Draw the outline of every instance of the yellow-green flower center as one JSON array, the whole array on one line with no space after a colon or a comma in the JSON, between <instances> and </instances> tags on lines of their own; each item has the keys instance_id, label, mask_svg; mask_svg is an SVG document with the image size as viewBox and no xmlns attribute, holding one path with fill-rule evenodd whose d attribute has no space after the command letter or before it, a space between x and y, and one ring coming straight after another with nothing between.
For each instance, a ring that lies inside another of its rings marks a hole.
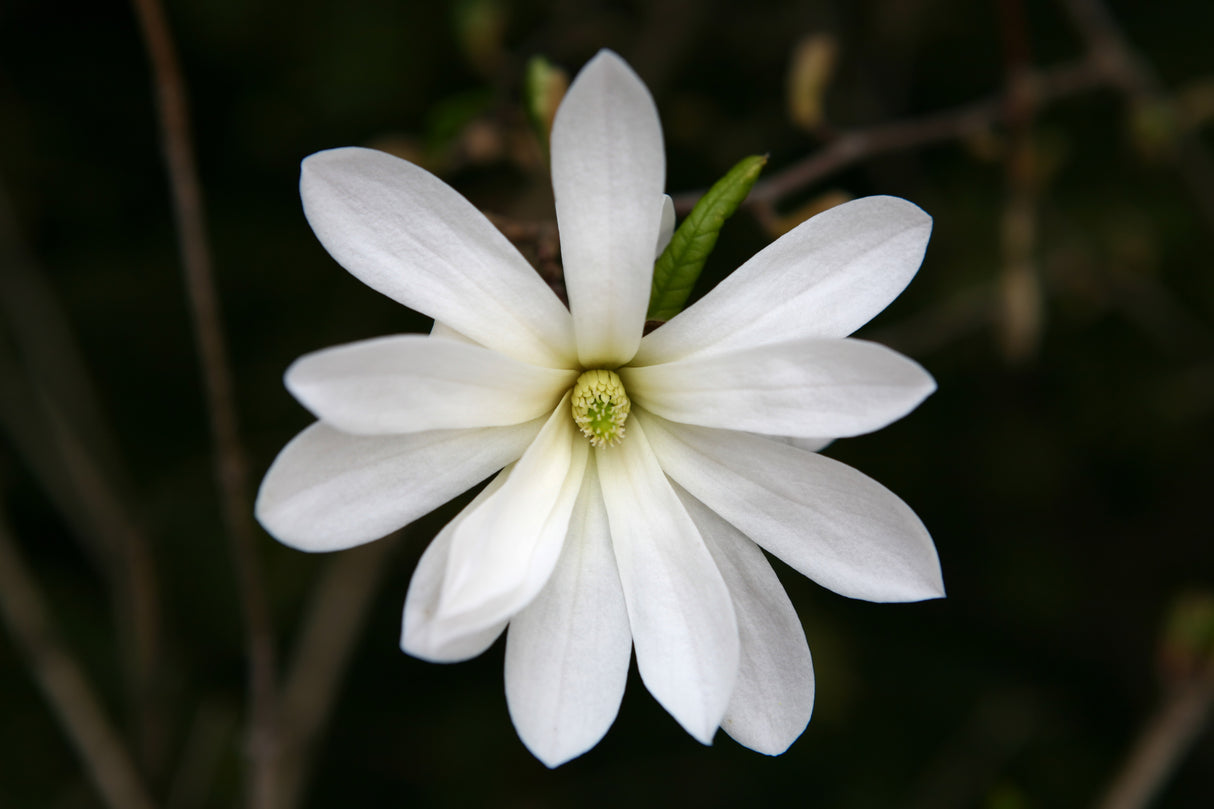
<instances>
[{"instance_id":1,"label":"yellow-green flower center","mask_svg":"<svg viewBox=\"0 0 1214 809\"><path fill-rule=\"evenodd\" d=\"M574 421L593 446L598 447L618 445L624 437L626 420L629 414L631 405L619 376L611 370L596 369L581 373L573 388L571 408Z\"/></svg>"}]
</instances>

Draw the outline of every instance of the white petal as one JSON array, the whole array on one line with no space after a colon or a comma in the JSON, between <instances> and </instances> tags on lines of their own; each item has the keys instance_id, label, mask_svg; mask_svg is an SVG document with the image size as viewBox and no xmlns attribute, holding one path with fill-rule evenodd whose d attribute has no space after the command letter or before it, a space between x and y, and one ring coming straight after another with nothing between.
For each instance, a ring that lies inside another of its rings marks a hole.
<instances>
[{"instance_id":1,"label":"white petal","mask_svg":"<svg viewBox=\"0 0 1214 809\"><path fill-rule=\"evenodd\" d=\"M661 221L655 215L662 204L665 168L661 129L655 105L642 81L615 53L601 50L576 77L557 111L551 137L552 176L566 284L573 315L579 358L583 367L613 367L629 361L639 345L650 294L654 256Z\"/></svg>"},{"instance_id":2,"label":"white petal","mask_svg":"<svg viewBox=\"0 0 1214 809\"><path fill-rule=\"evenodd\" d=\"M430 333L430 337L451 340L471 345L479 345L479 344L440 321L435 320L433 324Z\"/></svg>"},{"instance_id":3,"label":"white petal","mask_svg":"<svg viewBox=\"0 0 1214 809\"><path fill-rule=\"evenodd\" d=\"M672 238L676 223L675 209L672 198L668 195L663 195L663 199L660 217L658 240L654 256L655 261L665 250Z\"/></svg>"},{"instance_id":4,"label":"white petal","mask_svg":"<svg viewBox=\"0 0 1214 809\"><path fill-rule=\"evenodd\" d=\"M935 382L919 364L881 345L853 339L806 339L719 354L697 355L662 365L621 368L618 372L633 402L653 413L678 422L782 436L852 436L874 431L906 415L935 389Z\"/></svg>"},{"instance_id":5,"label":"white petal","mask_svg":"<svg viewBox=\"0 0 1214 809\"><path fill-rule=\"evenodd\" d=\"M745 433L681 425L635 410L631 418L643 423L664 471L683 488L768 551L819 584L845 596L881 602L912 601L939 597L944 593L938 558L929 534L913 511L888 489L846 465L777 441Z\"/></svg>"},{"instance_id":6,"label":"white petal","mask_svg":"<svg viewBox=\"0 0 1214 809\"><path fill-rule=\"evenodd\" d=\"M640 424L629 423L627 438L618 446L596 450L595 454L636 651L639 672L649 691L693 737L706 745L711 742L733 692L738 667L739 637L729 592L701 537L659 466Z\"/></svg>"},{"instance_id":7,"label":"white petal","mask_svg":"<svg viewBox=\"0 0 1214 809\"><path fill-rule=\"evenodd\" d=\"M571 367L572 324L567 310L510 242L465 198L425 170L383 152L353 147L318 152L303 161L300 188L307 220L326 249L341 265L366 284L401 303L438 320L475 341L520 360L553 367Z\"/></svg>"},{"instance_id":8,"label":"white petal","mask_svg":"<svg viewBox=\"0 0 1214 809\"><path fill-rule=\"evenodd\" d=\"M589 453L588 443L575 432L567 396L517 463L502 488L469 512L455 529L432 631L437 639L473 634L515 614L534 598L551 575L567 534L571 514L584 477Z\"/></svg>"},{"instance_id":9,"label":"white petal","mask_svg":"<svg viewBox=\"0 0 1214 809\"><path fill-rule=\"evenodd\" d=\"M740 666L737 682L721 727L740 744L768 755L782 754L801 734L810 720L814 701L814 676L810 653L800 621L782 585L759 547L683 490L676 488L711 552L733 598L741 644Z\"/></svg>"},{"instance_id":10,"label":"white petal","mask_svg":"<svg viewBox=\"0 0 1214 809\"><path fill-rule=\"evenodd\" d=\"M538 596L510 622L505 655L506 702L519 736L531 752L548 767L555 767L584 753L600 741L616 717L625 689L631 654L631 636L626 608L611 544L610 530L594 463L590 464L571 519L564 549L552 576Z\"/></svg>"},{"instance_id":11,"label":"white petal","mask_svg":"<svg viewBox=\"0 0 1214 809\"><path fill-rule=\"evenodd\" d=\"M468 515L503 486L512 469L513 465L500 472L430 543L421 557L412 577L404 604L400 645L402 650L411 655L432 662L446 663L458 662L476 657L489 648L505 627L508 619L502 619L476 631L462 635L433 632L434 622L455 531Z\"/></svg>"},{"instance_id":12,"label":"white petal","mask_svg":"<svg viewBox=\"0 0 1214 809\"><path fill-rule=\"evenodd\" d=\"M278 541L305 551L330 551L352 547L381 537L422 516L518 458L537 435L544 422L538 419L525 424L492 428L434 431L398 436L352 436L319 422L302 431L282 450L265 475L254 509L258 520Z\"/></svg>"},{"instance_id":13,"label":"white petal","mask_svg":"<svg viewBox=\"0 0 1214 809\"><path fill-rule=\"evenodd\" d=\"M425 430L501 426L528 421L551 414L562 395L576 380L577 372L530 365L475 345L421 335L399 335L354 343L309 354L296 361L285 375L290 392L318 418L345 432L360 434L412 433Z\"/></svg>"},{"instance_id":14,"label":"white petal","mask_svg":"<svg viewBox=\"0 0 1214 809\"><path fill-rule=\"evenodd\" d=\"M831 438L807 437L771 436L792 446L811 452L819 452L823 450L832 443L835 439Z\"/></svg>"},{"instance_id":15,"label":"white petal","mask_svg":"<svg viewBox=\"0 0 1214 809\"><path fill-rule=\"evenodd\" d=\"M842 204L815 216L762 250L696 303L644 339L633 364L647 365L667 362L696 352L713 353L810 337L846 337L881 311L906 287L922 261L931 228L931 218L915 205L893 197L870 197Z\"/></svg>"}]
</instances>

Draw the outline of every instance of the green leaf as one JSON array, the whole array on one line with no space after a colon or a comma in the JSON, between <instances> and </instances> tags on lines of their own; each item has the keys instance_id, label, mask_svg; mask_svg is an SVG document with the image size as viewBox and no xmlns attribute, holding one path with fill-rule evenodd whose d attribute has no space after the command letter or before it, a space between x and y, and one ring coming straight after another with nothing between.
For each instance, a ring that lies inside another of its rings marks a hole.
<instances>
[{"instance_id":1,"label":"green leaf","mask_svg":"<svg viewBox=\"0 0 1214 809\"><path fill-rule=\"evenodd\" d=\"M744 201L767 160L767 156L749 156L740 161L698 201L691 212L675 232L670 242L655 263L652 289L647 320L664 322L674 317L683 307L713 248L724 223Z\"/></svg>"}]
</instances>

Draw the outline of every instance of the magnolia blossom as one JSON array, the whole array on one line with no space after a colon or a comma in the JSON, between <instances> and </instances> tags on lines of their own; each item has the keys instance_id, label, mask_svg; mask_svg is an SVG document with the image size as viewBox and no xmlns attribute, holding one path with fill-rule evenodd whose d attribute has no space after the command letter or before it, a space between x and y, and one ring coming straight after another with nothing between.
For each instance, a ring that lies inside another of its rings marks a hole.
<instances>
[{"instance_id":1,"label":"magnolia blossom","mask_svg":"<svg viewBox=\"0 0 1214 809\"><path fill-rule=\"evenodd\" d=\"M594 747L618 714L633 648L640 676L653 697L697 740L709 744L719 726L744 746L772 755L784 751L808 725L815 695L811 657L799 620L763 550L837 594L874 601L914 601L943 595L939 563L929 534L911 509L879 483L814 451L831 439L871 432L907 414L935 389L922 367L885 347L846 337L889 304L918 270L930 232L931 218L909 202L889 197L860 198L814 217L766 248L683 313L643 337L655 255L669 238L673 217L664 189L664 152L658 115L646 87L617 55L603 51L580 72L559 108L551 135L551 170L569 303L567 308L501 233L461 195L421 168L380 152L351 147L317 153L302 163L301 193L308 221L330 255L366 285L436 320L433 334L390 336L323 350L300 358L285 375L288 390L319 419L286 446L265 476L257 501L258 520L282 543L308 551L338 551L385 536L491 476L489 484L432 540L417 566L404 606L401 648L422 659L449 662L477 656L506 630L505 685L510 714L523 742L543 763L554 767Z\"/></svg>"}]
</instances>

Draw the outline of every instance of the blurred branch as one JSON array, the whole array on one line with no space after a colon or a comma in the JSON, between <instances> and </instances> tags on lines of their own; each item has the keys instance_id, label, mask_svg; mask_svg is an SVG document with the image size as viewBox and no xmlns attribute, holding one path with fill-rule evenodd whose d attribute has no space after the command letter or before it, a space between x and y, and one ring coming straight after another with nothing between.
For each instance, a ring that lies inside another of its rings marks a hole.
<instances>
[{"instance_id":1,"label":"blurred branch","mask_svg":"<svg viewBox=\"0 0 1214 809\"><path fill-rule=\"evenodd\" d=\"M117 452L69 324L38 266L24 249L5 191L0 187L0 282L0 308L18 357L0 349L0 376L4 381L0 404L0 423L40 484L91 556L107 583L114 607L116 629L125 650L130 696L139 729L139 747L145 765L155 771L163 753L164 721L158 677L161 633L156 577L149 543L122 491L126 476L117 467Z\"/></svg>"},{"instance_id":2,"label":"blurred branch","mask_svg":"<svg viewBox=\"0 0 1214 809\"><path fill-rule=\"evenodd\" d=\"M748 206L774 206L782 199L851 166L880 155L965 139L987 132L995 126L1006 122L1010 112L1007 95L1000 95L950 110L861 129L840 132L813 154L759 181L746 201ZM1033 111L1058 101L1109 84L1109 78L1095 61L1087 59L1042 71L1027 71L1024 76L1025 104ZM699 194L675 197L676 207L680 210L690 209Z\"/></svg>"},{"instance_id":3,"label":"blurred branch","mask_svg":"<svg viewBox=\"0 0 1214 809\"><path fill-rule=\"evenodd\" d=\"M563 302L568 303L567 292L565 288L557 227L554 220L528 221L486 211L486 216L502 234L530 259L539 274Z\"/></svg>"},{"instance_id":4,"label":"blurred branch","mask_svg":"<svg viewBox=\"0 0 1214 809\"><path fill-rule=\"evenodd\" d=\"M231 373L227 357L204 220L203 205L193 150L185 90L170 30L159 0L132 0L148 51L155 82L165 153L188 298L201 362L225 524L232 545L245 621L250 673L252 775L249 798L251 806L266 809L276 806L278 751L274 647L269 611L256 553L256 535L248 499L248 477L238 429Z\"/></svg>"},{"instance_id":5,"label":"blurred branch","mask_svg":"<svg viewBox=\"0 0 1214 809\"><path fill-rule=\"evenodd\" d=\"M1098 807L1102 809L1143 809L1151 803L1206 726L1214 703L1214 593L1199 591L1183 594L1177 598L1168 614L1160 645L1160 660L1167 691L1162 703L1139 735L1122 767L1112 781Z\"/></svg>"},{"instance_id":6,"label":"blurred branch","mask_svg":"<svg viewBox=\"0 0 1214 809\"><path fill-rule=\"evenodd\" d=\"M1141 809L1148 806L1205 727L1214 697L1214 668L1175 688L1166 698L1140 735L1121 770L1098 805L1099 809Z\"/></svg>"},{"instance_id":7,"label":"blurred branch","mask_svg":"<svg viewBox=\"0 0 1214 809\"><path fill-rule=\"evenodd\" d=\"M1099 64L1111 83L1119 87L1132 101L1153 106L1163 111L1171 122L1179 119L1179 112L1166 88L1149 62L1133 48L1117 22L1101 0L1060 0L1086 43L1090 59ZM1173 156L1175 166L1186 183L1210 226L1214 228L1214 160L1195 136L1177 128L1173 133L1175 149Z\"/></svg>"},{"instance_id":8,"label":"blurred branch","mask_svg":"<svg viewBox=\"0 0 1214 809\"><path fill-rule=\"evenodd\" d=\"M1061 0L1087 44L1087 54L1077 61L1043 70L1030 70L1026 60L1005 93L953 109L859 129L837 130L824 125L817 130L827 136L822 146L808 156L757 182L746 203L762 223L776 221L775 207L786 198L834 174L875 157L974 137L1001 125L1015 126L1017 120L1030 119L1048 106L1077 95L1102 88L1119 90L1135 101L1150 103L1166 110L1175 120L1181 117L1148 63L1133 51L1100 0ZM1176 164L1207 219L1214 227L1214 161L1191 133L1176 131ZM690 210L702 192L675 195L676 210L682 214Z\"/></svg>"},{"instance_id":9,"label":"blurred branch","mask_svg":"<svg viewBox=\"0 0 1214 809\"><path fill-rule=\"evenodd\" d=\"M386 560L398 543L393 538L386 538L349 551L333 558L319 587L315 590L301 636L296 646L283 691L282 707L284 744L280 809L293 809L303 801L316 747L329 718L341 680L386 567Z\"/></svg>"},{"instance_id":10,"label":"blurred branch","mask_svg":"<svg viewBox=\"0 0 1214 809\"><path fill-rule=\"evenodd\" d=\"M178 759L178 767L171 780L165 805L166 809L195 809L213 805L212 794L226 754L233 746L233 741L240 732L240 718L232 707L216 700L203 698L198 705Z\"/></svg>"},{"instance_id":11,"label":"blurred branch","mask_svg":"<svg viewBox=\"0 0 1214 809\"><path fill-rule=\"evenodd\" d=\"M100 703L76 661L69 655L48 621L45 601L9 533L6 516L0 512L0 610L39 687L43 692L85 765L89 776L110 809L151 809L153 805L122 741L106 717Z\"/></svg>"},{"instance_id":12,"label":"blurred branch","mask_svg":"<svg viewBox=\"0 0 1214 809\"><path fill-rule=\"evenodd\" d=\"M1022 0L1000 0L1001 31L1004 47L1008 140L1005 163L1007 190L1001 221L1001 236L1003 257L1000 287L1001 316L999 320L1000 336L1005 359L1010 362L1021 362L1034 355L1041 338L1044 304L1037 261L1038 197L1041 170L1032 137L1035 110L1030 74L1030 37Z\"/></svg>"}]
</instances>

